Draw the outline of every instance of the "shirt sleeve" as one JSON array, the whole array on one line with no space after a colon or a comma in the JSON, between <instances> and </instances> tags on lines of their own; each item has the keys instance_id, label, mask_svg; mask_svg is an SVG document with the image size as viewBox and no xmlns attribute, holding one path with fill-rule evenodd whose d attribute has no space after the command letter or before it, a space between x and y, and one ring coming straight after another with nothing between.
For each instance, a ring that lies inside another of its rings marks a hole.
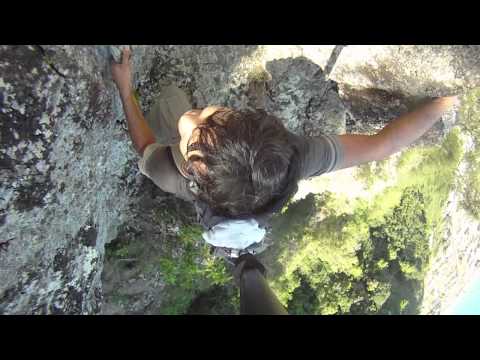
<instances>
[{"instance_id":1,"label":"shirt sleeve","mask_svg":"<svg viewBox=\"0 0 480 360\"><path fill-rule=\"evenodd\" d=\"M304 179L316 176L337 170L341 165L344 155L342 146L337 135L322 134L314 137L299 137L299 143L301 162L301 178Z\"/></svg>"},{"instance_id":2,"label":"shirt sleeve","mask_svg":"<svg viewBox=\"0 0 480 360\"><path fill-rule=\"evenodd\" d=\"M159 187L166 192L172 193L176 196L189 201L194 200L194 195L189 189L188 185L189 181L179 173L174 163L168 146L164 146L158 143L152 143L145 148L143 155L138 164L139 166L140 172L149 178Z\"/></svg>"}]
</instances>

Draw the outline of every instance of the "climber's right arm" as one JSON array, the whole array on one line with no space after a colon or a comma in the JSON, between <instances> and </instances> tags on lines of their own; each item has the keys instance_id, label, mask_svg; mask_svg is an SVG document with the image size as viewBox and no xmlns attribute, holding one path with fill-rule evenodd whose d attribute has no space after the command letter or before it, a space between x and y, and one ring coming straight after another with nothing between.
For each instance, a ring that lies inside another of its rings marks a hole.
<instances>
[{"instance_id":1,"label":"climber's right arm","mask_svg":"<svg viewBox=\"0 0 480 360\"><path fill-rule=\"evenodd\" d=\"M372 161L377 161L382 160L406 147L422 136L426 132L439 120L444 113L453 107L459 105L460 101L457 96L449 96L435 99L411 112L404 114L388 123L381 131L374 135L360 135L352 134L340 135L338 138L342 146L344 156L342 162L338 167L338 169L351 167Z\"/></svg>"},{"instance_id":2,"label":"climber's right arm","mask_svg":"<svg viewBox=\"0 0 480 360\"><path fill-rule=\"evenodd\" d=\"M444 113L453 107L459 105L460 100L455 96L439 98L413 111L403 115L393 120L379 132L373 135L350 134L340 135L322 134L312 137L305 137L298 143L302 159L301 178L304 179L341 169L347 168L369 162L382 160L406 147L420 137L438 121Z\"/></svg>"},{"instance_id":3,"label":"climber's right arm","mask_svg":"<svg viewBox=\"0 0 480 360\"><path fill-rule=\"evenodd\" d=\"M147 146L155 142L155 138L153 133L144 117L142 112L133 94L131 80L130 50L128 49L123 50L122 64L112 63L112 77L119 91L128 125L129 132L133 143L138 153L142 155Z\"/></svg>"}]
</instances>

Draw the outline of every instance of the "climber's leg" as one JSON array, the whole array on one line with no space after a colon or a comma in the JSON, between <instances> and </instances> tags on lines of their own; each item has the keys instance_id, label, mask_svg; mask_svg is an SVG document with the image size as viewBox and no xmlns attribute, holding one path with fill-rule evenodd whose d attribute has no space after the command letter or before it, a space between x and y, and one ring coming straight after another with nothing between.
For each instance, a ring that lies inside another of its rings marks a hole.
<instances>
[{"instance_id":1,"label":"climber's leg","mask_svg":"<svg viewBox=\"0 0 480 360\"><path fill-rule=\"evenodd\" d=\"M270 288L264 276L265 272L264 266L251 254L245 254L238 258L236 267L234 273L237 284L240 288L240 313L243 315L258 315L262 314L267 315L288 315L285 309L276 296Z\"/></svg>"},{"instance_id":2,"label":"climber's leg","mask_svg":"<svg viewBox=\"0 0 480 360\"><path fill-rule=\"evenodd\" d=\"M178 132L178 121L184 113L192 109L189 99L185 93L175 85L171 85L163 88L146 117L148 123L155 135L157 142L163 145L173 145L178 144L180 140L180 136Z\"/></svg>"}]
</instances>

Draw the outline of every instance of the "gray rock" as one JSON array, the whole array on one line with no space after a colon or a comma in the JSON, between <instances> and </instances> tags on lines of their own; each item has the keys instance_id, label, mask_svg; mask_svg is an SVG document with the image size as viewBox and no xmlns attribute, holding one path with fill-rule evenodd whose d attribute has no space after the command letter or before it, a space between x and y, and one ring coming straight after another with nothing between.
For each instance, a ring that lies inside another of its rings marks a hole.
<instances>
[{"instance_id":1,"label":"gray rock","mask_svg":"<svg viewBox=\"0 0 480 360\"><path fill-rule=\"evenodd\" d=\"M1 108L1 164L0 207L2 216L1 227L2 241L9 241L8 250L0 252L0 312L5 314L26 313L94 313L99 311L101 298L101 275L105 243L116 236L117 228L124 220L124 212L129 202L122 176L127 166L135 157L125 132L118 124L123 118L121 108L110 80L104 78L103 70L108 64L95 47L39 46L4 46L0 48Z\"/></svg>"},{"instance_id":2,"label":"gray rock","mask_svg":"<svg viewBox=\"0 0 480 360\"><path fill-rule=\"evenodd\" d=\"M338 83L341 98L347 106L352 118L347 120L347 129L352 132L372 132L382 127L389 121L407 110L411 109L426 99L433 97L461 94L470 89L480 86L480 46L476 45L411 45L371 46L350 45L343 48L329 77ZM445 133L443 124L438 123L437 127L428 133L426 138L437 138ZM450 118L446 118L446 129L450 128Z\"/></svg>"},{"instance_id":3,"label":"gray rock","mask_svg":"<svg viewBox=\"0 0 480 360\"><path fill-rule=\"evenodd\" d=\"M344 133L345 129L346 112L342 102L339 97L335 82L326 80L320 67L305 57L298 57L276 60L267 63L266 67L272 79L267 85L268 91L266 110L274 114L284 120L287 127L294 132L307 135L315 135L321 132L337 134Z\"/></svg>"},{"instance_id":4,"label":"gray rock","mask_svg":"<svg viewBox=\"0 0 480 360\"><path fill-rule=\"evenodd\" d=\"M369 46L351 45L342 49L330 78L341 84L341 89L345 86L355 89L377 89L393 93L397 93L407 97L429 97L450 95L480 85L480 45L416 45Z\"/></svg>"}]
</instances>

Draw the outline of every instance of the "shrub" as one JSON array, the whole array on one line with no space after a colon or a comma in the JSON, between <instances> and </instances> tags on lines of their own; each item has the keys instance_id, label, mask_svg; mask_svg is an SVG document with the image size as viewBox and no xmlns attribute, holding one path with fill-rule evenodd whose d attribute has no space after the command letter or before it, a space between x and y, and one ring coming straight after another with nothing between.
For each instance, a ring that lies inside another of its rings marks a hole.
<instances>
[{"instance_id":1,"label":"shrub","mask_svg":"<svg viewBox=\"0 0 480 360\"><path fill-rule=\"evenodd\" d=\"M163 256L159 261L159 268L162 278L168 287L165 291L168 295L165 305L161 308L163 314L184 314L189 307L195 296L215 285L222 285L230 281L231 277L227 272L224 261L218 258L214 258L209 252L209 247L201 237L203 231L200 226L188 225L181 227L179 233L179 243L175 250L180 254L178 255Z\"/></svg>"}]
</instances>

